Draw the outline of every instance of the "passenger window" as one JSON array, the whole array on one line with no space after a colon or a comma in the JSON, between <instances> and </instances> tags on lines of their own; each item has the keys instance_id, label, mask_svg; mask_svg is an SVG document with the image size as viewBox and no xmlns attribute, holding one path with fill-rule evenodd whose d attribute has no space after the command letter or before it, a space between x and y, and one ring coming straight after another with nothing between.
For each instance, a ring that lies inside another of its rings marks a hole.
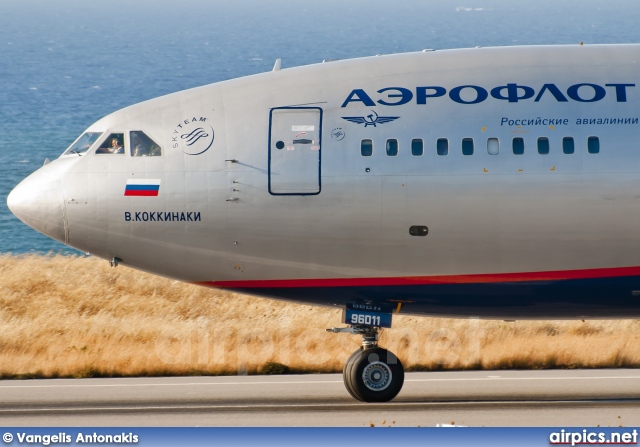
<instances>
[{"instance_id":1,"label":"passenger window","mask_svg":"<svg viewBox=\"0 0 640 447\"><path fill-rule=\"evenodd\" d=\"M512 145L513 154L517 155L521 155L524 154L524 139L520 137L513 138Z\"/></svg>"},{"instance_id":2,"label":"passenger window","mask_svg":"<svg viewBox=\"0 0 640 447\"><path fill-rule=\"evenodd\" d=\"M537 141L538 151L539 154L549 154L549 147L550 147L548 138L544 137L540 137Z\"/></svg>"},{"instance_id":3,"label":"passenger window","mask_svg":"<svg viewBox=\"0 0 640 447\"><path fill-rule=\"evenodd\" d=\"M563 140L562 144L563 148L563 153L566 154L573 154L575 150L574 140L573 137L564 137Z\"/></svg>"},{"instance_id":4,"label":"passenger window","mask_svg":"<svg viewBox=\"0 0 640 447\"><path fill-rule=\"evenodd\" d=\"M125 154L123 143L124 145L124 133L111 133L103 142L100 147L96 150L95 154Z\"/></svg>"},{"instance_id":5,"label":"passenger window","mask_svg":"<svg viewBox=\"0 0 640 447\"><path fill-rule=\"evenodd\" d=\"M487 151L489 155L498 155L499 153L499 142L498 138L488 138L487 143Z\"/></svg>"},{"instance_id":6,"label":"passenger window","mask_svg":"<svg viewBox=\"0 0 640 447\"><path fill-rule=\"evenodd\" d=\"M361 155L364 156L371 156L373 151L373 143L371 139L365 139L361 141Z\"/></svg>"},{"instance_id":7,"label":"passenger window","mask_svg":"<svg viewBox=\"0 0 640 447\"><path fill-rule=\"evenodd\" d=\"M462 141L462 151L463 155L473 155L474 149L474 142L472 138L464 138Z\"/></svg>"},{"instance_id":8,"label":"passenger window","mask_svg":"<svg viewBox=\"0 0 640 447\"><path fill-rule=\"evenodd\" d=\"M597 137L589 137L588 140L588 152L591 154L595 154L599 153L600 147L599 142L599 138Z\"/></svg>"},{"instance_id":9,"label":"passenger window","mask_svg":"<svg viewBox=\"0 0 640 447\"><path fill-rule=\"evenodd\" d=\"M161 147L153 140L149 137L142 131L130 131L130 147L131 155L135 157L148 156L161 156Z\"/></svg>"},{"instance_id":10,"label":"passenger window","mask_svg":"<svg viewBox=\"0 0 640 447\"><path fill-rule=\"evenodd\" d=\"M422 139L413 139L411 143L411 151L412 155L417 156L422 156L423 154L424 148L424 144Z\"/></svg>"},{"instance_id":11,"label":"passenger window","mask_svg":"<svg viewBox=\"0 0 640 447\"><path fill-rule=\"evenodd\" d=\"M437 140L437 154L441 156L449 155L448 154L448 139L444 138L441 138Z\"/></svg>"},{"instance_id":12,"label":"passenger window","mask_svg":"<svg viewBox=\"0 0 640 447\"><path fill-rule=\"evenodd\" d=\"M398 152L398 140L396 139L388 139L386 143L386 151L388 156L397 156Z\"/></svg>"}]
</instances>

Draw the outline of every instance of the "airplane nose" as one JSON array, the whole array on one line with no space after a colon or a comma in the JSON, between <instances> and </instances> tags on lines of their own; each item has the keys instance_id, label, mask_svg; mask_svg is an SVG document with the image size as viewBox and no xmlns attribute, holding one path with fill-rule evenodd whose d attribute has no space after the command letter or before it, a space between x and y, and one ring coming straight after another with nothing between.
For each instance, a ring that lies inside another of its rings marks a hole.
<instances>
[{"instance_id":1,"label":"airplane nose","mask_svg":"<svg viewBox=\"0 0 640 447\"><path fill-rule=\"evenodd\" d=\"M60 180L36 171L16 186L10 193L7 199L7 205L11 212L23 222L38 231L54 239L66 244L66 237L62 190Z\"/></svg>"}]
</instances>

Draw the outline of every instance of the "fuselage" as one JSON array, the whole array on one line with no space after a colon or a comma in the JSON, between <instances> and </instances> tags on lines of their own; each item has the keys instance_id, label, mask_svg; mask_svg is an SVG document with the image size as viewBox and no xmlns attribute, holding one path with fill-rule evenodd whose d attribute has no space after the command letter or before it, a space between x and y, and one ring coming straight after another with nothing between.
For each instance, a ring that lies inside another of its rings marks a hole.
<instances>
[{"instance_id":1,"label":"fuselage","mask_svg":"<svg viewBox=\"0 0 640 447\"><path fill-rule=\"evenodd\" d=\"M9 207L25 223L70 246L125 265L185 281L292 301L339 306L353 304L416 314L516 318L595 318L640 316L640 123L640 45L483 48L424 52L346 60L282 70L222 82L143 102L116 112L91 125L75 146L22 182L8 198Z\"/></svg>"}]
</instances>

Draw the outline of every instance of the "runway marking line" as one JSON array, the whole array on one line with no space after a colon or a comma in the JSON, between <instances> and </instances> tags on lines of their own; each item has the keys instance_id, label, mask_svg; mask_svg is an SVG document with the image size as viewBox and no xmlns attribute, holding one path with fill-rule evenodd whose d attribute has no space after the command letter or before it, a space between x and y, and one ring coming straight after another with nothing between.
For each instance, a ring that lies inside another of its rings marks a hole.
<instances>
[{"instance_id":1,"label":"runway marking line","mask_svg":"<svg viewBox=\"0 0 640 447\"><path fill-rule=\"evenodd\" d=\"M280 381L271 382L265 381L253 382L249 381L245 382L205 382L183 383L149 383L129 384L125 383L121 384L84 384L68 385L64 384L48 385L0 385L0 388L75 388L98 387L142 387L165 386L214 386L237 385L272 385L315 384L343 383L343 380L315 380L313 381ZM600 377L501 377L457 378L445 379L441 378L423 379L408 379L404 382L456 382L499 381L521 381L566 380L619 380L623 379L634 380L640 380L640 376L604 376Z\"/></svg>"},{"instance_id":2,"label":"runway marking line","mask_svg":"<svg viewBox=\"0 0 640 447\"><path fill-rule=\"evenodd\" d=\"M9 413L69 412L80 412L93 411L97 412L114 411L172 410L183 410L230 409L245 410L249 409L314 408L366 408L370 409L380 407L386 409L392 409L396 407L455 406L493 406L497 405L512 406L520 406L525 405L540 406L565 404L610 404L618 402L617 400L598 401L588 400L547 400L535 401L528 400L524 401L458 401L436 402L392 402L375 404L369 403L303 404L279 404L235 405L204 405L182 406L121 406L58 408L33 408L11 409L0 409L0 414Z\"/></svg>"}]
</instances>

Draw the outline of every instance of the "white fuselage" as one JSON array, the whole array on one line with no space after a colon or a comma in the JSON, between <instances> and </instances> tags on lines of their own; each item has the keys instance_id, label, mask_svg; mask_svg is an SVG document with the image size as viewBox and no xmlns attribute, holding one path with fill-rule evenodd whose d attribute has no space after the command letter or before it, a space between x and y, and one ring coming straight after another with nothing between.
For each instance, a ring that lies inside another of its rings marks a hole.
<instances>
[{"instance_id":1,"label":"white fuselage","mask_svg":"<svg viewBox=\"0 0 640 447\"><path fill-rule=\"evenodd\" d=\"M402 302L407 312L431 314L534 317L557 316L640 316L640 300L632 294L640 287L640 156L638 144L640 133L640 45L634 45L485 48L414 53L341 61L276 71L201 87L134 105L103 118L87 130L101 135L85 153L68 152L30 176L9 197L9 206L18 217L40 231L81 250L140 269L186 281L303 302L332 305L367 303L382 306ZM162 149L156 156L134 156L133 132L142 131ZM124 135L124 153L96 153L110 135ZM147 195L125 195L137 185L157 191Z\"/></svg>"}]
</instances>

